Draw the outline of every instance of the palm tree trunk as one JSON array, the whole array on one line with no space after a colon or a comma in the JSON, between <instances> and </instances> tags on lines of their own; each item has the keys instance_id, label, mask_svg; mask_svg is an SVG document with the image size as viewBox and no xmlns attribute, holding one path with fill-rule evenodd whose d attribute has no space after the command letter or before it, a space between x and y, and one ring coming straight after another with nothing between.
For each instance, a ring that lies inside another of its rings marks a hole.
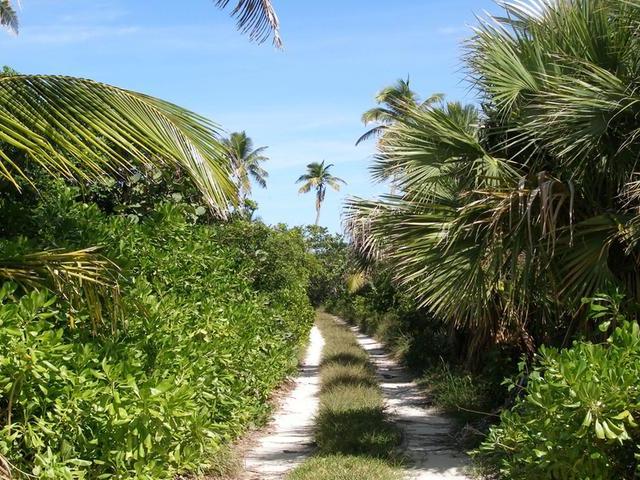
<instances>
[{"instance_id":1,"label":"palm tree trunk","mask_svg":"<svg viewBox=\"0 0 640 480\"><path fill-rule=\"evenodd\" d=\"M319 224L321 208L321 200L318 198L317 197L316 204L316 211L317 213L315 222L315 226L318 226Z\"/></svg>"}]
</instances>

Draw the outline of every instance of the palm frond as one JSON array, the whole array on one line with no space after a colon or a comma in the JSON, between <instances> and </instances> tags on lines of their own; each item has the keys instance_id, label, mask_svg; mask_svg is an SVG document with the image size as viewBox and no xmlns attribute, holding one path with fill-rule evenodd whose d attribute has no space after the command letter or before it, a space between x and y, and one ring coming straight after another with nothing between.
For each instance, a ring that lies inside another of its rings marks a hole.
<instances>
[{"instance_id":1,"label":"palm frond","mask_svg":"<svg viewBox=\"0 0 640 480\"><path fill-rule=\"evenodd\" d=\"M272 4L271 0L239 0L231 13L237 20L238 29L242 32L249 35L250 39L259 43L263 43L271 37L273 37L273 43L276 48L282 48L282 41L279 28L279 20ZM216 0L216 5L221 8L226 8L229 4L231 0Z\"/></svg>"},{"instance_id":2,"label":"palm frond","mask_svg":"<svg viewBox=\"0 0 640 480\"><path fill-rule=\"evenodd\" d=\"M220 216L224 216L229 203L234 197L234 187L229 177L230 170L217 134L217 126L204 118L170 103L145 95L89 80L59 76L17 75L0 77L0 140L7 145L22 152L31 161L39 165L53 175L61 175L68 178L96 181L107 175L120 175L130 172L134 164L155 165L165 168L179 167L189 174L211 208ZM0 154L0 176L18 187L20 178L29 181L29 177L7 149L1 149Z\"/></svg>"},{"instance_id":3,"label":"palm frond","mask_svg":"<svg viewBox=\"0 0 640 480\"><path fill-rule=\"evenodd\" d=\"M19 30L19 22L17 14L10 2L10 0L0 0L0 25L4 26L10 31L15 34L17 34Z\"/></svg>"},{"instance_id":4,"label":"palm frond","mask_svg":"<svg viewBox=\"0 0 640 480\"><path fill-rule=\"evenodd\" d=\"M359 271L349 273L346 277L345 281L347 286L347 291L352 294L356 293L364 288L364 287L369 281L368 275L364 271Z\"/></svg>"},{"instance_id":5,"label":"palm frond","mask_svg":"<svg viewBox=\"0 0 640 480\"><path fill-rule=\"evenodd\" d=\"M72 251L56 249L37 252L0 259L0 278L12 281L20 285L31 288L48 288L60 295L73 307L85 305L92 321L93 331L97 332L98 326L104 322L104 307L109 309L110 326L113 332L120 317L120 292L118 280L120 276L120 270L115 264L100 254L98 248L93 247L85 249ZM75 321L72 315L70 319L73 327Z\"/></svg>"},{"instance_id":6,"label":"palm frond","mask_svg":"<svg viewBox=\"0 0 640 480\"><path fill-rule=\"evenodd\" d=\"M358 146L362 143L370 139L379 137L383 134L387 127L386 125L379 125L369 130L359 137L356 141L355 145Z\"/></svg>"}]
</instances>

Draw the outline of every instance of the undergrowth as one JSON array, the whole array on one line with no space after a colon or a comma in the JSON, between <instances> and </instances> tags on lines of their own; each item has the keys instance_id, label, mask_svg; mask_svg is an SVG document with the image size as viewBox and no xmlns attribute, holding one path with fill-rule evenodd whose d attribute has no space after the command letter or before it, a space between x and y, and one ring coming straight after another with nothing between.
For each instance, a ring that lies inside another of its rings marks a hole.
<instances>
[{"instance_id":1,"label":"undergrowth","mask_svg":"<svg viewBox=\"0 0 640 480\"><path fill-rule=\"evenodd\" d=\"M45 291L26 292L7 282L0 288L0 454L10 462L14 479L35 478L57 480L103 479L171 479L182 473L225 472L232 468L227 445L254 424L268 417L270 392L295 368L297 351L309 332L313 315L306 293L305 248L299 233L246 222L216 225L194 225L185 205L164 204L139 222L101 213L95 205L77 202L74 191L63 189L46 195L19 227L38 247L103 245L103 251L123 268L122 298L123 318L113 334L109 327L92 334L88 314L85 310L74 311L62 300ZM10 248L12 240L3 240L1 248Z\"/></svg>"}]
</instances>

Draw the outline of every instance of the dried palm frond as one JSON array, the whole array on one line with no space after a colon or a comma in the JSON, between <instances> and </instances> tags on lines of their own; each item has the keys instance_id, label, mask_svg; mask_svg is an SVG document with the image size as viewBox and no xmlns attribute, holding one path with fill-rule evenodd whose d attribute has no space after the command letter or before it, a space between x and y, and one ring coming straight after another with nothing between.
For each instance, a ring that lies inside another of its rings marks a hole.
<instances>
[{"instance_id":1,"label":"dried palm frond","mask_svg":"<svg viewBox=\"0 0 640 480\"><path fill-rule=\"evenodd\" d=\"M76 309L81 306L86 307L91 320L93 333L97 333L98 327L105 323L105 310L107 308L111 331L114 331L121 316L120 309L120 291L118 280L121 271L114 263L98 253L100 249L94 247L75 251L58 249L36 252L0 260L0 277L30 288L48 288L60 295L68 302L72 309L69 313L69 322L73 328L76 322Z\"/></svg>"}]
</instances>

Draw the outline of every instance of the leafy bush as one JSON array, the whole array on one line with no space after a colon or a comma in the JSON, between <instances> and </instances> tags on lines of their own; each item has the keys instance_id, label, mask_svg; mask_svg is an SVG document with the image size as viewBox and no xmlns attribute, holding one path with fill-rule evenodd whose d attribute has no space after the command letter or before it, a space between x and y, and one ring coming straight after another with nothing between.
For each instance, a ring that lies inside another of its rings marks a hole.
<instances>
[{"instance_id":1,"label":"leafy bush","mask_svg":"<svg viewBox=\"0 0 640 480\"><path fill-rule=\"evenodd\" d=\"M640 413L640 328L637 322L626 322L613 332L606 343L575 342L571 349L541 348L522 394L512 409L504 412L499 425L493 428L477 453L492 462L498 464L500 472L508 479L525 479L538 478L596 480L637 478L640 474L640 429L637 423ZM525 364L521 368L524 375Z\"/></svg>"},{"instance_id":2,"label":"leafy bush","mask_svg":"<svg viewBox=\"0 0 640 480\"><path fill-rule=\"evenodd\" d=\"M26 293L7 283L0 291L0 454L15 466L14 475L22 479L21 470L42 479L169 479L180 473L221 467L226 444L267 415L269 394L295 365L296 352L309 331L313 313L306 295L308 278L305 249L299 231L272 230L262 224L196 225L188 205L163 204L136 223L126 217L105 215L95 205L76 202L77 193L64 187L47 193L25 222L17 222L11 227L41 246L65 246L104 245L104 252L121 266L126 280L122 288L123 321L112 335L109 329L92 336L86 310L72 311L64 301L44 292Z\"/></svg>"}]
</instances>

